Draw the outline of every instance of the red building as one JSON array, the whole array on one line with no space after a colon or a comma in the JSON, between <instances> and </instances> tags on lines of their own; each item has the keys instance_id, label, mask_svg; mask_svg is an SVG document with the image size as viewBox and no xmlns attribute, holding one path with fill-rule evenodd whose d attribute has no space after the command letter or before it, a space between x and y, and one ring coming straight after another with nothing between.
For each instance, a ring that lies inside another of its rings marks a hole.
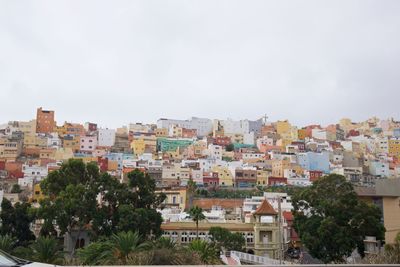
<instances>
[{"instance_id":1,"label":"red building","mask_svg":"<svg viewBox=\"0 0 400 267\"><path fill-rule=\"evenodd\" d=\"M289 211L283 211L282 215L286 223L285 229L287 232L287 234L288 240L297 242L301 240L300 239L297 233L294 228L294 219L293 214Z\"/></svg>"},{"instance_id":2,"label":"red building","mask_svg":"<svg viewBox=\"0 0 400 267\"><path fill-rule=\"evenodd\" d=\"M182 128L182 137L185 138L193 138L197 136L197 131L196 129L192 129Z\"/></svg>"},{"instance_id":3,"label":"red building","mask_svg":"<svg viewBox=\"0 0 400 267\"><path fill-rule=\"evenodd\" d=\"M98 161L99 168L101 172L107 172L108 168L108 158L104 158L98 157L97 163Z\"/></svg>"},{"instance_id":4,"label":"red building","mask_svg":"<svg viewBox=\"0 0 400 267\"><path fill-rule=\"evenodd\" d=\"M287 185L287 178L283 177L269 177L268 180L268 184L269 186L280 185Z\"/></svg>"},{"instance_id":5,"label":"red building","mask_svg":"<svg viewBox=\"0 0 400 267\"><path fill-rule=\"evenodd\" d=\"M310 181L312 182L316 181L325 174L321 171L317 171L313 170L315 171L309 171L310 177Z\"/></svg>"},{"instance_id":6,"label":"red building","mask_svg":"<svg viewBox=\"0 0 400 267\"><path fill-rule=\"evenodd\" d=\"M302 142L295 141L290 144L297 146L299 151L300 152L304 152L305 150L305 144L306 143Z\"/></svg>"},{"instance_id":7,"label":"red building","mask_svg":"<svg viewBox=\"0 0 400 267\"><path fill-rule=\"evenodd\" d=\"M347 137L353 137L361 135L360 134L360 132L356 130L353 130L353 129L349 131L347 135Z\"/></svg>"},{"instance_id":8,"label":"red building","mask_svg":"<svg viewBox=\"0 0 400 267\"><path fill-rule=\"evenodd\" d=\"M36 124L36 132L39 133L49 133L53 132L55 125L54 115L54 111L44 110L41 107L37 109Z\"/></svg>"},{"instance_id":9,"label":"red building","mask_svg":"<svg viewBox=\"0 0 400 267\"><path fill-rule=\"evenodd\" d=\"M223 136L219 136L214 138L213 143L215 145L226 146L230 144L231 144L231 138L229 137Z\"/></svg>"},{"instance_id":10,"label":"red building","mask_svg":"<svg viewBox=\"0 0 400 267\"><path fill-rule=\"evenodd\" d=\"M204 172L203 175L203 182L205 187L212 186L218 186L219 184L219 177L217 172Z\"/></svg>"}]
</instances>

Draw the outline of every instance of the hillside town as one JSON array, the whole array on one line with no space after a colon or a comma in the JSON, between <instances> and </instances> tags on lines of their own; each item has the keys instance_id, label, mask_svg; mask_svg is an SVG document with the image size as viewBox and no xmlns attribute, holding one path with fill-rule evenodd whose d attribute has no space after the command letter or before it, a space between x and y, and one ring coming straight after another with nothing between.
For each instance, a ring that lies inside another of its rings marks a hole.
<instances>
[{"instance_id":1,"label":"hillside town","mask_svg":"<svg viewBox=\"0 0 400 267\"><path fill-rule=\"evenodd\" d=\"M373 254L383 242L392 244L400 228L400 120L372 118L362 122L354 122L350 119L341 119L337 124L296 126L287 120L269 121L267 115L255 120L212 119L206 118L172 119L160 118L154 124L134 123L115 129L99 127L100 122L56 122L56 111L39 108L30 121L10 121L0 125L0 199L7 199L12 203L26 201L37 207L44 196L40 183L52 172L60 169L62 165L70 159L79 159L86 163L96 163L101 172L107 172L121 183L126 183L130 172L139 170L155 180L157 192L165 194L166 198L158 209L164 219L161 227L163 235L180 244L188 244L197 238L208 239L210 228L219 226L243 235L247 254L266 255L272 259L278 259L283 246L302 242L294 229L290 189L308 187L322 177L331 174L341 175L354 185L358 198L375 205L382 211L382 221L386 230L384 240L369 237L366 241L366 251ZM196 232L196 223L192 220L188 211L193 206L202 208L205 219L200 222ZM90 235L84 235L83 244L90 242ZM68 251L73 245L65 243L63 248ZM33 228L40 228L40 221Z\"/></svg>"}]
</instances>

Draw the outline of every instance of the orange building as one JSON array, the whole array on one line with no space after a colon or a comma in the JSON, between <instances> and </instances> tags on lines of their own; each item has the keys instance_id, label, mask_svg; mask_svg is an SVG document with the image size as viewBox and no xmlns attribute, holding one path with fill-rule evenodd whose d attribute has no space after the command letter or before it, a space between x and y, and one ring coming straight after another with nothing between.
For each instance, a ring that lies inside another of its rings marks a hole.
<instances>
[{"instance_id":1,"label":"orange building","mask_svg":"<svg viewBox=\"0 0 400 267\"><path fill-rule=\"evenodd\" d=\"M50 133L53 131L55 124L54 115L54 111L44 110L41 107L37 109L36 124L36 132L39 133Z\"/></svg>"}]
</instances>

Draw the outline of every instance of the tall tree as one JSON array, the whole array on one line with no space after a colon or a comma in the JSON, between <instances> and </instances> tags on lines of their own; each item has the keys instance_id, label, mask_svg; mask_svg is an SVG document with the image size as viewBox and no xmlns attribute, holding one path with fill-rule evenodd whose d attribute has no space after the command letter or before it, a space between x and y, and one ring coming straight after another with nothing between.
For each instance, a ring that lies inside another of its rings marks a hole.
<instances>
[{"instance_id":1,"label":"tall tree","mask_svg":"<svg viewBox=\"0 0 400 267\"><path fill-rule=\"evenodd\" d=\"M4 235L7 234L12 236L16 238L16 245L21 246L27 245L30 241L36 239L33 233L30 229L30 224L34 221L35 217L34 213L31 210L31 204L24 202L23 203L17 202L13 207L10 201L4 198L2 202L1 207L0 220L1 218L0 234Z\"/></svg>"},{"instance_id":2,"label":"tall tree","mask_svg":"<svg viewBox=\"0 0 400 267\"><path fill-rule=\"evenodd\" d=\"M201 261L205 264L215 264L219 263L219 258L218 251L213 243L208 242L204 240L196 239L191 242L188 247L189 250L196 253L200 256Z\"/></svg>"},{"instance_id":3,"label":"tall tree","mask_svg":"<svg viewBox=\"0 0 400 267\"><path fill-rule=\"evenodd\" d=\"M384 229L380 221L381 214L378 209L372 207L360 202L350 182L347 182L344 176L332 174L321 178L308 188L295 193L292 199L293 204L294 224L296 230L299 234L302 242L308 249L311 255L321 260L325 263L335 262L336 263L343 262L352 252L357 247L359 251L363 251L363 245L362 241L366 235L373 234L379 238L383 236Z\"/></svg>"},{"instance_id":4,"label":"tall tree","mask_svg":"<svg viewBox=\"0 0 400 267\"><path fill-rule=\"evenodd\" d=\"M211 227L209 231L210 236L211 234L211 239L220 249L221 251L222 247L228 251L236 250L234 251L242 251L245 246L245 239L242 234L238 233L233 233L228 230L228 229L220 227Z\"/></svg>"},{"instance_id":5,"label":"tall tree","mask_svg":"<svg viewBox=\"0 0 400 267\"><path fill-rule=\"evenodd\" d=\"M53 237L39 237L34 243L29 246L32 252L30 259L36 261L44 263L55 264L63 264L64 256L62 250L62 246L59 245L58 240Z\"/></svg>"},{"instance_id":6,"label":"tall tree","mask_svg":"<svg viewBox=\"0 0 400 267\"><path fill-rule=\"evenodd\" d=\"M136 208L141 208L150 209L158 207L165 199L165 194L155 194L156 185L155 180L149 175L137 169L136 169L129 173L128 172L129 185L131 189L132 187L133 193L133 206Z\"/></svg>"},{"instance_id":7,"label":"tall tree","mask_svg":"<svg viewBox=\"0 0 400 267\"><path fill-rule=\"evenodd\" d=\"M101 236L109 236L118 231L125 231L138 230L141 235L146 237L151 234L157 236L161 234L160 228L162 220L161 214L154 209L166 198L164 194L155 194L155 181L141 171L136 170L128 174L129 184L122 184L115 178L106 173L101 173L95 163L84 164L81 160L69 160L58 170L50 173L47 178L42 181L41 186L47 197L42 202L37 215L44 220L43 235L52 235L54 228L54 221L63 234L78 230L78 236L74 235L75 240L79 238L79 233L90 225L92 237L95 239Z\"/></svg>"},{"instance_id":8,"label":"tall tree","mask_svg":"<svg viewBox=\"0 0 400 267\"><path fill-rule=\"evenodd\" d=\"M187 186L188 205L188 207L189 211L191 209L193 205L193 201L194 195L196 191L197 187L196 182L195 183L191 177L188 181Z\"/></svg>"},{"instance_id":9,"label":"tall tree","mask_svg":"<svg viewBox=\"0 0 400 267\"><path fill-rule=\"evenodd\" d=\"M205 218L202 208L195 206L196 207L192 207L189 211L189 213L192 219L196 224L196 237L198 240L199 234L199 221L204 220Z\"/></svg>"}]
</instances>

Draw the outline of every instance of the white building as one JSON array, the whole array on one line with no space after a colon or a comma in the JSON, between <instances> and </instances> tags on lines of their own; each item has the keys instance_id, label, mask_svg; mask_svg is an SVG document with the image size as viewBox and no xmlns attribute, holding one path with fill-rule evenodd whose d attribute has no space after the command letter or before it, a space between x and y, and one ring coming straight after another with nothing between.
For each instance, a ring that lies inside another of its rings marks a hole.
<instances>
[{"instance_id":1,"label":"white building","mask_svg":"<svg viewBox=\"0 0 400 267\"><path fill-rule=\"evenodd\" d=\"M286 193L282 193L264 192L264 196L254 196L251 198L246 198L243 203L243 212L246 213L252 212L256 210L263 200L266 199L272 206L277 212L279 208L279 204L278 202L280 198L281 206L281 211L291 211L293 208L291 201L291 197Z\"/></svg>"},{"instance_id":2,"label":"white building","mask_svg":"<svg viewBox=\"0 0 400 267\"><path fill-rule=\"evenodd\" d=\"M197 135L201 137L202 136L206 136L210 133L212 132L213 126L212 121L209 119L192 117L191 119L187 120L182 120L168 119L162 118L157 121L157 128L162 128L169 129L170 125L176 125L183 128L189 129L193 129L197 130Z\"/></svg>"},{"instance_id":3,"label":"white building","mask_svg":"<svg viewBox=\"0 0 400 267\"><path fill-rule=\"evenodd\" d=\"M222 160L222 156L223 152L222 146L210 144L208 147L208 155L211 159L216 160Z\"/></svg>"},{"instance_id":4,"label":"white building","mask_svg":"<svg viewBox=\"0 0 400 267\"><path fill-rule=\"evenodd\" d=\"M52 148L60 148L62 146L62 142L58 135L58 133L51 133L47 138L47 147Z\"/></svg>"},{"instance_id":5,"label":"white building","mask_svg":"<svg viewBox=\"0 0 400 267\"><path fill-rule=\"evenodd\" d=\"M96 149L97 145L97 137L95 136L81 136L80 141L80 151L85 152L92 152Z\"/></svg>"},{"instance_id":6,"label":"white building","mask_svg":"<svg viewBox=\"0 0 400 267\"><path fill-rule=\"evenodd\" d=\"M113 146L115 142L115 130L113 129L99 129L98 132L98 146L102 146L109 147Z\"/></svg>"},{"instance_id":7,"label":"white building","mask_svg":"<svg viewBox=\"0 0 400 267\"><path fill-rule=\"evenodd\" d=\"M252 132L257 133L259 133L263 124L263 120L261 119L254 121L249 120L245 119L246 120L240 120L236 121L228 118L227 120L214 120L214 129L216 129L220 126L222 126L224 131L224 134L230 136L228 135L242 134L240 135L248 134ZM254 141L253 139L253 143L254 145Z\"/></svg>"},{"instance_id":8,"label":"white building","mask_svg":"<svg viewBox=\"0 0 400 267\"><path fill-rule=\"evenodd\" d=\"M46 167L35 165L30 165L24 164L22 167L22 171L24 174L24 178L30 178L36 181L40 181L46 177L47 177L48 173L48 168Z\"/></svg>"}]
</instances>

